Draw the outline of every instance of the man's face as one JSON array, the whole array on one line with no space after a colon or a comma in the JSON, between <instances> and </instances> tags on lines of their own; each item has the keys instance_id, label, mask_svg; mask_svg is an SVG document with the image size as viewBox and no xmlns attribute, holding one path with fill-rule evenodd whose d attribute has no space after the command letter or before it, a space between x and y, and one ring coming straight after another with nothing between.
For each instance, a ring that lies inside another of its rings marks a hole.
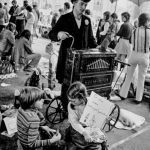
<instances>
[{"instance_id":1,"label":"man's face","mask_svg":"<svg viewBox=\"0 0 150 150\"><path fill-rule=\"evenodd\" d=\"M84 12L86 8L88 3L85 2L81 0L78 0L74 2L74 8L79 14L83 14L83 12Z\"/></svg>"}]
</instances>

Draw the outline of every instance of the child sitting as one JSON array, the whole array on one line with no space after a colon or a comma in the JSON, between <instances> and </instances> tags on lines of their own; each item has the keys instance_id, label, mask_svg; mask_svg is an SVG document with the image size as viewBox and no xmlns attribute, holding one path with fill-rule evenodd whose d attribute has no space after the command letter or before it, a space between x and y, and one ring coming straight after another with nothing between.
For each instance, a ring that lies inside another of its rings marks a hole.
<instances>
[{"instance_id":1,"label":"child sitting","mask_svg":"<svg viewBox=\"0 0 150 150\"><path fill-rule=\"evenodd\" d=\"M86 105L87 101L87 91L85 86L80 82L74 82L69 88L67 94L69 102L70 101L68 105L68 119L71 125L70 128L69 133L70 131L70 140L72 140L68 142L70 142L68 145L69 148L75 150L82 150L86 149L91 150L99 150L102 146L102 150L106 150L106 147L105 142L100 143L96 143L92 141L91 137L87 131L85 130L86 126L80 123L79 121Z\"/></svg>"},{"instance_id":2,"label":"child sitting","mask_svg":"<svg viewBox=\"0 0 150 150\"><path fill-rule=\"evenodd\" d=\"M42 109L43 105L43 91L38 88L34 87L26 87L21 90L19 97L20 102L20 106L21 106L18 111L17 121L18 137L20 143L24 150L34 150L37 148L41 148L45 146L51 146L51 144L56 142L60 140L61 136L59 132L56 133L56 131L52 129L51 129L47 126L41 126L40 128L41 119L43 119L43 117L41 117L41 113L39 113L39 109ZM48 133L53 132L54 136L50 139L48 139L42 140L42 137L40 135L39 128L45 129L44 130Z\"/></svg>"}]
</instances>

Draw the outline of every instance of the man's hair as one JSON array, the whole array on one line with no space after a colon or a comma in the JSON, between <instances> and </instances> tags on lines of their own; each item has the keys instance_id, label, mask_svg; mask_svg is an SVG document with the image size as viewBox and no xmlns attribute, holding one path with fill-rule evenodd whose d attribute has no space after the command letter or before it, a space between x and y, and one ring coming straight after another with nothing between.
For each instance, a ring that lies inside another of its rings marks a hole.
<instances>
[{"instance_id":1,"label":"man's hair","mask_svg":"<svg viewBox=\"0 0 150 150\"><path fill-rule=\"evenodd\" d=\"M91 1L92 0L82 0L82 1L87 3ZM71 0L72 3L79 1L77 0Z\"/></svg>"},{"instance_id":2,"label":"man's hair","mask_svg":"<svg viewBox=\"0 0 150 150\"><path fill-rule=\"evenodd\" d=\"M64 4L68 10L69 8L70 10L70 3L69 2L65 2Z\"/></svg>"},{"instance_id":3,"label":"man's hair","mask_svg":"<svg viewBox=\"0 0 150 150\"><path fill-rule=\"evenodd\" d=\"M26 87L22 89L19 96L19 100L20 102L21 108L25 110L31 108L35 102L44 98L44 92L40 89L36 87Z\"/></svg>"},{"instance_id":4,"label":"man's hair","mask_svg":"<svg viewBox=\"0 0 150 150\"><path fill-rule=\"evenodd\" d=\"M139 26L146 26L144 25L148 22L146 21L150 21L150 17L149 14L145 13L143 13L139 16L138 20L139 24Z\"/></svg>"},{"instance_id":5,"label":"man's hair","mask_svg":"<svg viewBox=\"0 0 150 150\"><path fill-rule=\"evenodd\" d=\"M125 20L128 21L130 20L130 14L127 12L125 12L120 15L122 16L127 19Z\"/></svg>"},{"instance_id":6,"label":"man's hair","mask_svg":"<svg viewBox=\"0 0 150 150\"><path fill-rule=\"evenodd\" d=\"M12 0L12 3L17 4L17 1L16 0Z\"/></svg>"}]
</instances>

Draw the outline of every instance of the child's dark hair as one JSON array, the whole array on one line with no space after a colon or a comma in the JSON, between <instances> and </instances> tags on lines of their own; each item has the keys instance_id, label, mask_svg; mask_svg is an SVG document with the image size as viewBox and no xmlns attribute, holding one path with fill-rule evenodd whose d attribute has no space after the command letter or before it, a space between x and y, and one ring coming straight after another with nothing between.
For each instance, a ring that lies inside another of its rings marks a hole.
<instances>
[{"instance_id":1,"label":"child's dark hair","mask_svg":"<svg viewBox=\"0 0 150 150\"><path fill-rule=\"evenodd\" d=\"M120 15L123 16L125 19L126 17L126 21L127 23L130 19L130 14L127 12L125 12Z\"/></svg>"},{"instance_id":2,"label":"child's dark hair","mask_svg":"<svg viewBox=\"0 0 150 150\"><path fill-rule=\"evenodd\" d=\"M29 40L31 36L31 32L29 30L25 30L21 33L21 37L24 37Z\"/></svg>"},{"instance_id":3,"label":"child's dark hair","mask_svg":"<svg viewBox=\"0 0 150 150\"><path fill-rule=\"evenodd\" d=\"M67 92L67 96L69 100L74 99L84 100L85 104L87 103L87 97L88 93L87 95L87 90L85 86L85 85L78 81L77 81L73 83L72 83L69 88Z\"/></svg>"},{"instance_id":4,"label":"child's dark hair","mask_svg":"<svg viewBox=\"0 0 150 150\"><path fill-rule=\"evenodd\" d=\"M108 11L107 11L103 13L106 17L106 21L108 21L110 17L110 14L112 14Z\"/></svg>"},{"instance_id":5,"label":"child's dark hair","mask_svg":"<svg viewBox=\"0 0 150 150\"><path fill-rule=\"evenodd\" d=\"M35 102L44 98L44 93L41 89L34 87L26 87L22 89L20 93L19 98L21 108L25 110L31 108Z\"/></svg>"},{"instance_id":6,"label":"child's dark hair","mask_svg":"<svg viewBox=\"0 0 150 150\"><path fill-rule=\"evenodd\" d=\"M147 21L150 21L150 17L149 14L145 13L142 13L139 17L138 19L139 27L142 26L146 26Z\"/></svg>"}]
</instances>

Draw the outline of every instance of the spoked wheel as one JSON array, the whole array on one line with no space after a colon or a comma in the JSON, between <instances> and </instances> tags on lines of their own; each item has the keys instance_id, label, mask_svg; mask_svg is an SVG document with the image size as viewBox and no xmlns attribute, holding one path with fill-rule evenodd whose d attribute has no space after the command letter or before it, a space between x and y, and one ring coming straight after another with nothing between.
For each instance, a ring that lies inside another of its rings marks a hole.
<instances>
[{"instance_id":1,"label":"spoked wheel","mask_svg":"<svg viewBox=\"0 0 150 150\"><path fill-rule=\"evenodd\" d=\"M115 104L115 106L112 111L108 118L107 119L107 120L103 128L104 131L107 132L111 131L115 126L119 118L120 114L120 110L119 106Z\"/></svg>"},{"instance_id":2,"label":"spoked wheel","mask_svg":"<svg viewBox=\"0 0 150 150\"><path fill-rule=\"evenodd\" d=\"M64 116L65 112L63 108L62 102L61 98L62 99L60 96L55 98L49 103L49 104L46 110L46 118L50 123L55 124L62 122L64 120Z\"/></svg>"}]
</instances>

